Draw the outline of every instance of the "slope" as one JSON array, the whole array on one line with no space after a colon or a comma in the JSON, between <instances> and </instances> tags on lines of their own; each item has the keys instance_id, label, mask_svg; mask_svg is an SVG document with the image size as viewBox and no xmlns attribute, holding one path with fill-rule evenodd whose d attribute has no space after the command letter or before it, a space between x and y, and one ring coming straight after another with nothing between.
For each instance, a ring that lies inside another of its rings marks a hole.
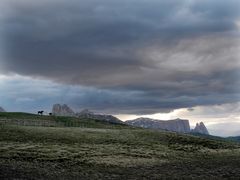
<instances>
[{"instance_id":1,"label":"slope","mask_svg":"<svg viewBox=\"0 0 240 180\"><path fill-rule=\"evenodd\" d=\"M77 119L65 117L51 117L37 116L29 114L15 113L3 113L0 117L5 122L0 124L0 179L88 179L133 179L196 178L202 179L211 178L226 179L231 176L232 178L240 176L240 151L239 144L222 140L217 140L168 132L131 127L124 125L104 123L89 119ZM28 125L29 120L36 120L41 121L46 120L57 123L54 127ZM26 125L16 125L11 121L20 119ZM70 126L66 121L76 121L80 124ZM60 121L61 126L57 126Z\"/></svg>"}]
</instances>

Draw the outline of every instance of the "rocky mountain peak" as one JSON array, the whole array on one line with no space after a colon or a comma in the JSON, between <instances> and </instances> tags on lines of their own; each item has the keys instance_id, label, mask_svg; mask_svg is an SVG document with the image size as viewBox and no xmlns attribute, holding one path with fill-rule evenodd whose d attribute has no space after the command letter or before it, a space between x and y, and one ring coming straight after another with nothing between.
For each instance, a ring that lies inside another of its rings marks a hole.
<instances>
[{"instance_id":1,"label":"rocky mountain peak","mask_svg":"<svg viewBox=\"0 0 240 180\"><path fill-rule=\"evenodd\" d=\"M80 113L77 113L77 116L83 118L89 118L99 120L105 121L113 123L123 123L122 121L115 117L111 115L100 114L96 114L92 112L87 109L82 110Z\"/></svg>"},{"instance_id":2,"label":"rocky mountain peak","mask_svg":"<svg viewBox=\"0 0 240 180\"><path fill-rule=\"evenodd\" d=\"M52 110L52 114L58 116L75 116L75 114L73 110L69 107L67 106L69 105L63 104L64 105L58 104L54 104Z\"/></svg>"},{"instance_id":3,"label":"rocky mountain peak","mask_svg":"<svg viewBox=\"0 0 240 180\"><path fill-rule=\"evenodd\" d=\"M153 129L157 129L171 131L183 133L189 133L191 132L195 133L206 134L208 135L209 133L203 122L197 123L195 128L192 131L190 128L189 121L184 119L179 119L179 118L171 120L162 120L146 118L141 117L133 120L129 120L124 123L126 123L130 125L140 127Z\"/></svg>"},{"instance_id":4,"label":"rocky mountain peak","mask_svg":"<svg viewBox=\"0 0 240 180\"><path fill-rule=\"evenodd\" d=\"M190 127L189 122L190 121L181 119L167 120L161 120L146 118L138 118L134 120L125 121L127 122L124 122L130 125L140 127L153 129L157 129L171 131L185 133L189 133L190 131Z\"/></svg>"},{"instance_id":5,"label":"rocky mountain peak","mask_svg":"<svg viewBox=\"0 0 240 180\"><path fill-rule=\"evenodd\" d=\"M90 114L94 114L94 113L87 109L83 109L80 113L77 113L83 115Z\"/></svg>"},{"instance_id":6,"label":"rocky mountain peak","mask_svg":"<svg viewBox=\"0 0 240 180\"><path fill-rule=\"evenodd\" d=\"M209 133L206 127L203 122L199 122L201 123L197 123L195 128L193 130L194 134L195 133L205 134L208 135Z\"/></svg>"}]
</instances>

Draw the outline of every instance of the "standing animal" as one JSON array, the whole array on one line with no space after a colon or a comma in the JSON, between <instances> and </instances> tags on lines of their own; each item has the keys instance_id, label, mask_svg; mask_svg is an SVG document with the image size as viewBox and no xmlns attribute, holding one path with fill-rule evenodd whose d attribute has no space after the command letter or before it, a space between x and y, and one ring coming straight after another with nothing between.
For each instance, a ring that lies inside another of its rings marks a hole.
<instances>
[{"instance_id":1,"label":"standing animal","mask_svg":"<svg viewBox=\"0 0 240 180\"><path fill-rule=\"evenodd\" d=\"M38 111L38 115L43 115L43 112L45 111Z\"/></svg>"}]
</instances>

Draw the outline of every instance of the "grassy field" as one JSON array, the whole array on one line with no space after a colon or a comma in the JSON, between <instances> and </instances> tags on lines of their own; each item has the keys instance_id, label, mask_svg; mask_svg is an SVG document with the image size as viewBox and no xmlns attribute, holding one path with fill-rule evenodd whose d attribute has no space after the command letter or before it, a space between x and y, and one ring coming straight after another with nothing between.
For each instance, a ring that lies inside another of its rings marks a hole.
<instances>
[{"instance_id":1,"label":"grassy field","mask_svg":"<svg viewBox=\"0 0 240 180\"><path fill-rule=\"evenodd\" d=\"M66 117L40 116L30 114L18 113L0 113L0 179L239 179L240 175L240 146L236 143L193 136L161 131L156 131L130 127L125 125L116 124L112 124L100 121L88 119L81 119Z\"/></svg>"}]
</instances>

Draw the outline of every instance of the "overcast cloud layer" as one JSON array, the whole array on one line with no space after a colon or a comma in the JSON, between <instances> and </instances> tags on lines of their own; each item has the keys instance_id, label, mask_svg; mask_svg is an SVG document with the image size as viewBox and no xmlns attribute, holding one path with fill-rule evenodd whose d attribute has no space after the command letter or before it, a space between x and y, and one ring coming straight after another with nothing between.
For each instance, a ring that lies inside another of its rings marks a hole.
<instances>
[{"instance_id":1,"label":"overcast cloud layer","mask_svg":"<svg viewBox=\"0 0 240 180\"><path fill-rule=\"evenodd\" d=\"M240 64L239 60L240 46L240 0L124 0L120 1L108 0L43 0L38 2L30 0L1 0L0 5L0 28L1 44L0 73L7 75L14 73L35 78L40 78L67 85L76 85L80 88L91 88L92 102L85 105L95 109L109 109L112 113L141 114L147 114L170 111L175 109L218 104L235 103L240 100ZM71 100L70 104L82 104L77 94ZM101 96L101 101L94 101L95 98ZM60 96L64 94L59 92Z\"/></svg>"}]
</instances>

